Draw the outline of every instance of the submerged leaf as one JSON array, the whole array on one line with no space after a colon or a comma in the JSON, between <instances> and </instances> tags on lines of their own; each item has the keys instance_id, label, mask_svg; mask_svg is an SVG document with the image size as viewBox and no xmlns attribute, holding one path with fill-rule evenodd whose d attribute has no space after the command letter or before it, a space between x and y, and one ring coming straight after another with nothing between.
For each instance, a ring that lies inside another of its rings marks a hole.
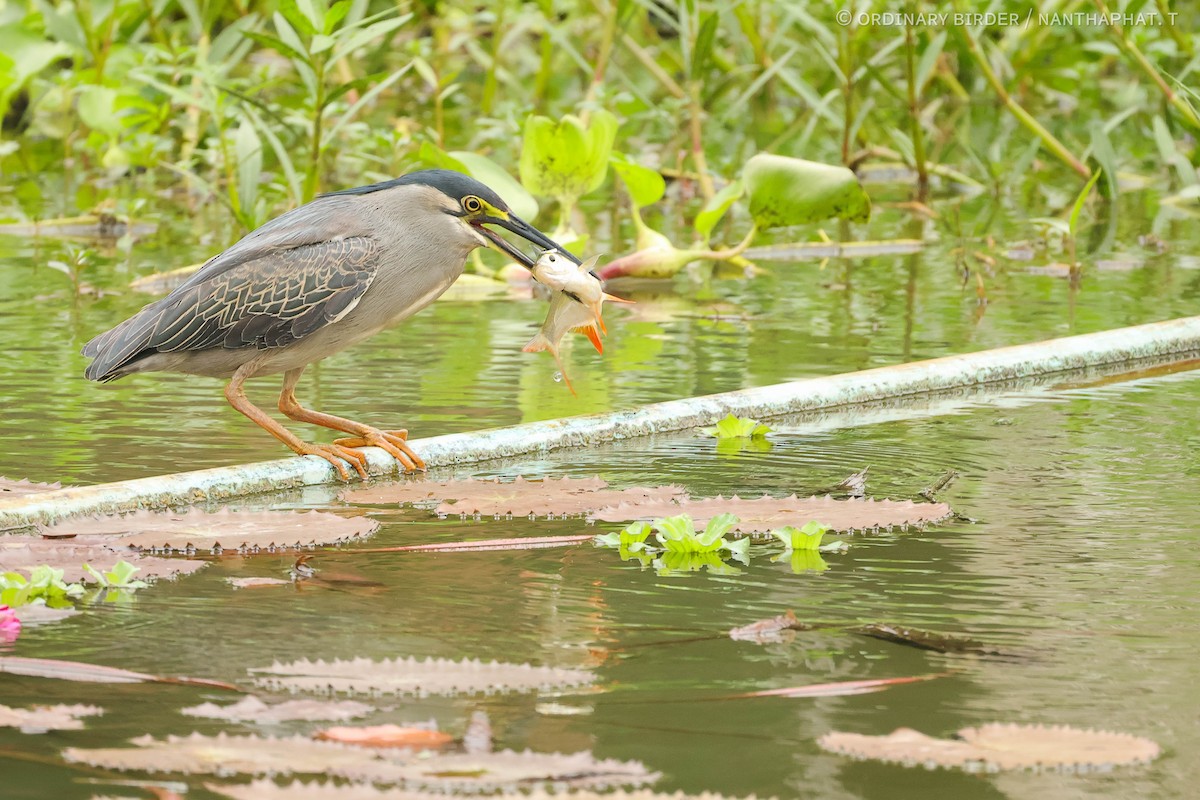
<instances>
[{"instance_id":1,"label":"submerged leaf","mask_svg":"<svg viewBox=\"0 0 1200 800\"><path fill-rule=\"evenodd\" d=\"M255 696L246 696L234 704L220 705L209 702L181 709L180 713L190 716L238 722L251 722L263 724L270 724L296 720L313 721L343 721L365 716L373 712L375 707L356 701L329 701L310 699L290 700L270 705Z\"/></svg>"},{"instance_id":2,"label":"submerged leaf","mask_svg":"<svg viewBox=\"0 0 1200 800\"><path fill-rule=\"evenodd\" d=\"M408 787L440 792L482 793L509 792L537 787L573 788L580 787L596 789L610 787L643 785L657 780L660 774L650 772L641 762L597 759L587 751L570 754L506 751L490 753L462 753L439 755L402 764L379 761L367 764L355 764L333 770L333 774L354 780L385 784L401 784Z\"/></svg>"},{"instance_id":3,"label":"submerged leaf","mask_svg":"<svg viewBox=\"0 0 1200 800\"><path fill-rule=\"evenodd\" d=\"M747 625L733 628L729 632L730 638L736 641L747 641L760 644L786 641L785 632L791 633L794 629L802 627L793 611L789 609L784 614L771 618L760 620Z\"/></svg>"},{"instance_id":4,"label":"submerged leaf","mask_svg":"<svg viewBox=\"0 0 1200 800\"><path fill-rule=\"evenodd\" d=\"M37 706L30 708L16 708L0 705L0 727L18 728L22 733L43 733L50 730L77 730L85 727L80 717L102 715L104 709L89 705L61 705Z\"/></svg>"},{"instance_id":5,"label":"submerged leaf","mask_svg":"<svg viewBox=\"0 0 1200 800\"><path fill-rule=\"evenodd\" d=\"M907 728L900 728L885 736L870 736L832 731L818 739L818 746L828 751L858 758L932 767L956 767L971 771L1042 769L1051 770L1105 770L1118 766L1148 763L1158 757L1161 748L1153 741L1127 734L1067 727L992 723L976 728L966 728L957 732L958 739L938 739Z\"/></svg>"},{"instance_id":6,"label":"submerged leaf","mask_svg":"<svg viewBox=\"0 0 1200 800\"><path fill-rule=\"evenodd\" d=\"M139 511L127 515L83 520L68 520L43 530L42 535L49 538L72 537L83 544L105 544L113 547L173 551L228 551L249 552L283 550L339 543L368 536L378 528L378 522L364 517L351 518L324 512L253 512L224 509L215 513L194 509L183 513L162 513Z\"/></svg>"},{"instance_id":7,"label":"submerged leaf","mask_svg":"<svg viewBox=\"0 0 1200 800\"><path fill-rule=\"evenodd\" d=\"M684 499L667 503L624 504L599 509L588 517L593 520L614 521L655 518L683 513L691 515L698 523L723 513L734 513L739 519L734 529L741 532L767 532L785 525L803 525L814 519L836 531L868 530L875 528L933 523L947 518L953 513L948 505L940 503L917 504L910 501L859 499L838 500L828 497L799 498L794 495L783 498L766 496L756 499L742 499L735 495L729 498Z\"/></svg>"},{"instance_id":8,"label":"submerged leaf","mask_svg":"<svg viewBox=\"0 0 1200 800\"><path fill-rule=\"evenodd\" d=\"M305 659L286 664L276 662L270 667L252 669L257 684L276 690L386 694L449 695L505 691L531 691L584 685L594 680L591 673L579 670L473 660L453 661L446 659L389 659L380 661L359 658L351 660L313 661Z\"/></svg>"},{"instance_id":9,"label":"submerged leaf","mask_svg":"<svg viewBox=\"0 0 1200 800\"><path fill-rule=\"evenodd\" d=\"M116 770L134 770L158 773L207 774L222 776L238 774L260 775L317 774L368 768L381 758L371 750L328 742L315 741L301 736L274 738L220 734L209 737L197 733L186 737L170 736L160 740L147 735L131 740L134 747L108 748L67 748L62 753L67 761Z\"/></svg>"}]
</instances>

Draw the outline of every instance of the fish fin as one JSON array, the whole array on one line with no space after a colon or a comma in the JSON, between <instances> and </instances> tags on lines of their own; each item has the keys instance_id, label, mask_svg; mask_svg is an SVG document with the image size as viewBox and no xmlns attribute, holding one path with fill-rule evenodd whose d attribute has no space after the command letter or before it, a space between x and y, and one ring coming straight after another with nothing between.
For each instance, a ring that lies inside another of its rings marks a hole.
<instances>
[{"instance_id":1,"label":"fish fin","mask_svg":"<svg viewBox=\"0 0 1200 800\"><path fill-rule=\"evenodd\" d=\"M603 293L602 296L604 300L611 302L623 304L635 304L637 301L621 298L608 293Z\"/></svg>"},{"instance_id":2,"label":"fish fin","mask_svg":"<svg viewBox=\"0 0 1200 800\"><path fill-rule=\"evenodd\" d=\"M574 331L586 336L596 349L598 353L603 353L603 345L597 331L595 325L588 325L573 329Z\"/></svg>"},{"instance_id":3,"label":"fish fin","mask_svg":"<svg viewBox=\"0 0 1200 800\"><path fill-rule=\"evenodd\" d=\"M548 350L555 354L555 349L552 344L541 330L523 347L523 352L533 353Z\"/></svg>"},{"instance_id":4,"label":"fish fin","mask_svg":"<svg viewBox=\"0 0 1200 800\"><path fill-rule=\"evenodd\" d=\"M576 391L573 387L559 353L557 349L550 349L553 355L558 369L558 373L562 376L563 381L574 397L579 397Z\"/></svg>"}]
</instances>

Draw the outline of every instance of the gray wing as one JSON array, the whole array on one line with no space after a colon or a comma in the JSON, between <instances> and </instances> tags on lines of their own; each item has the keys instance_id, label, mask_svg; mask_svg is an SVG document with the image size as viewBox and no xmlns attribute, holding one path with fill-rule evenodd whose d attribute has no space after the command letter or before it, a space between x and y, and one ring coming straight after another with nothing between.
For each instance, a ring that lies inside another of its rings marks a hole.
<instances>
[{"instance_id":1,"label":"gray wing","mask_svg":"<svg viewBox=\"0 0 1200 800\"><path fill-rule=\"evenodd\" d=\"M340 319L354 307L373 281L379 265L380 247L375 239L365 236L347 237L287 248L259 248L248 257L226 259L230 250L212 261L183 286L87 344L82 353L95 358L84 374L91 380L111 380L123 376L139 358L155 353L205 350L215 348L231 350L276 348L286 346Z\"/></svg>"}]
</instances>

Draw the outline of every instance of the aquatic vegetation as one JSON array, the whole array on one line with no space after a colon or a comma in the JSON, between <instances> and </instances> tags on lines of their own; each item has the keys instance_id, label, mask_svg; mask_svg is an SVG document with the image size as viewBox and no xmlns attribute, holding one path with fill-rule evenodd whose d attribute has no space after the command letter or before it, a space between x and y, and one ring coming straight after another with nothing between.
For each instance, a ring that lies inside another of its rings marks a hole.
<instances>
[{"instance_id":1,"label":"aquatic vegetation","mask_svg":"<svg viewBox=\"0 0 1200 800\"><path fill-rule=\"evenodd\" d=\"M250 722L260 724L274 724L289 721L344 721L365 716L376 710L373 706L353 700L334 701L310 699L298 699L268 704L258 697L247 695L235 703L221 706L211 702L181 709L180 713L189 716L223 720L234 722Z\"/></svg>"},{"instance_id":2,"label":"aquatic vegetation","mask_svg":"<svg viewBox=\"0 0 1200 800\"><path fill-rule=\"evenodd\" d=\"M293 585L294 581L270 577L254 576L247 577L227 577L226 582L236 589L257 588L276 586L288 586Z\"/></svg>"},{"instance_id":3,"label":"aquatic vegetation","mask_svg":"<svg viewBox=\"0 0 1200 800\"><path fill-rule=\"evenodd\" d=\"M442 796L409 789L379 788L366 784L339 784L317 781L304 782L298 780L282 785L268 779L259 779L247 784L221 785L210 783L204 787L210 791L233 800L431 800ZM524 800L736 800L709 792L693 795L656 793L650 790L635 790L597 791L586 789L574 789L567 793L555 791L550 793L540 788L521 792L520 797Z\"/></svg>"},{"instance_id":4,"label":"aquatic vegetation","mask_svg":"<svg viewBox=\"0 0 1200 800\"><path fill-rule=\"evenodd\" d=\"M0 499L21 496L54 490L62 488L61 483L46 483L32 482L26 479L11 479L0 476Z\"/></svg>"},{"instance_id":5,"label":"aquatic vegetation","mask_svg":"<svg viewBox=\"0 0 1200 800\"><path fill-rule=\"evenodd\" d=\"M732 530L743 532L768 532L787 525L803 525L813 520L821 520L830 530L839 532L864 531L900 526L932 524L946 519L954 513L947 504L853 498L841 500L826 496L800 498L795 495L781 498L766 495L755 499L744 499L734 495L728 498L720 496L700 499L685 498L669 502L624 503L599 509L589 515L589 519L603 521L646 520L683 513L690 515L699 524L721 514L731 514L737 517Z\"/></svg>"},{"instance_id":6,"label":"aquatic vegetation","mask_svg":"<svg viewBox=\"0 0 1200 800\"><path fill-rule=\"evenodd\" d=\"M289 663L274 662L270 667L250 669L256 683L272 690L305 691L325 693L363 693L377 695L456 695L513 691L522 692L565 688L589 684L594 678L592 673L580 670L473 660L465 660L398 658L379 661L358 658L349 660L301 660Z\"/></svg>"},{"instance_id":7,"label":"aquatic vegetation","mask_svg":"<svg viewBox=\"0 0 1200 800\"><path fill-rule=\"evenodd\" d=\"M454 743L453 737L439 731L434 727L417 727L387 724L382 725L355 727L333 727L320 730L313 735L318 740L333 741L356 746L378 748L397 748L413 750L425 750L442 748Z\"/></svg>"},{"instance_id":8,"label":"aquatic vegetation","mask_svg":"<svg viewBox=\"0 0 1200 800\"><path fill-rule=\"evenodd\" d=\"M7 656L0 656L0 673L85 683L116 684L152 682L194 686L235 691L242 691L230 684L212 680L184 677L164 677L107 666L65 660Z\"/></svg>"},{"instance_id":9,"label":"aquatic vegetation","mask_svg":"<svg viewBox=\"0 0 1200 800\"><path fill-rule=\"evenodd\" d=\"M749 558L749 538L729 540L723 536L735 526L737 519L731 514L717 515L709 520L703 531L697 532L692 518L685 514L657 519L651 524L639 521L632 523L620 532L598 535L594 540L597 546L616 547L627 553L712 554L723 551L744 562ZM647 540L652 531L660 547L649 545Z\"/></svg>"},{"instance_id":10,"label":"aquatic vegetation","mask_svg":"<svg viewBox=\"0 0 1200 800\"><path fill-rule=\"evenodd\" d=\"M131 770L158 773L208 774L222 776L239 774L258 775L323 774L356 768L366 769L382 759L372 750L299 736L275 738L221 733L211 737L196 733L187 736L169 736L160 740L148 735L131 739L132 747L106 748L66 748L62 754L67 761L116 770Z\"/></svg>"},{"instance_id":11,"label":"aquatic vegetation","mask_svg":"<svg viewBox=\"0 0 1200 800\"><path fill-rule=\"evenodd\" d=\"M65 521L44 529L42 533L45 537L71 536L76 541L86 544L170 552L233 551L244 553L299 549L325 544L335 544L368 537L378 528L378 522L362 517L348 517L322 512L250 512L225 509L214 513L194 509L181 513L166 513L139 511L125 515Z\"/></svg>"},{"instance_id":12,"label":"aquatic vegetation","mask_svg":"<svg viewBox=\"0 0 1200 800\"><path fill-rule=\"evenodd\" d=\"M601 789L611 787L641 786L655 781L661 776L640 762L597 758L585 751L568 754L505 750L487 753L453 753L437 755L404 763L397 760L351 763L331 769L329 773L353 780L385 784L400 784L408 788L443 793L512 793L537 787L558 790L573 788Z\"/></svg>"},{"instance_id":13,"label":"aquatic vegetation","mask_svg":"<svg viewBox=\"0 0 1200 800\"><path fill-rule=\"evenodd\" d=\"M601 109L590 114L586 121L569 113L557 121L543 116L530 115L525 122L519 165L521 182L534 195L555 198L559 204L559 223L552 238L565 244L572 238L570 216L579 198L599 188L606 176L611 152L618 127L618 120L612 113Z\"/></svg>"},{"instance_id":14,"label":"aquatic vegetation","mask_svg":"<svg viewBox=\"0 0 1200 800\"><path fill-rule=\"evenodd\" d=\"M783 544L786 552L791 551L815 551L821 549L821 541L830 528L816 521L809 521L799 528L790 525L772 531L771 534Z\"/></svg>"},{"instance_id":15,"label":"aquatic vegetation","mask_svg":"<svg viewBox=\"0 0 1200 800\"><path fill-rule=\"evenodd\" d=\"M769 426L754 419L746 417L738 417L731 412L713 427L703 429L703 434L721 439L748 438L759 438L763 437L772 430Z\"/></svg>"},{"instance_id":16,"label":"aquatic vegetation","mask_svg":"<svg viewBox=\"0 0 1200 800\"><path fill-rule=\"evenodd\" d=\"M69 538L48 539L25 536L0 537L0 568L9 572L28 571L44 566L63 572L63 579L69 582L86 581L91 575L84 567L85 563L98 571L111 571L127 558L146 578L168 578L191 573L206 566L208 562L192 559L166 558L135 554L123 547L111 547L106 544Z\"/></svg>"},{"instance_id":17,"label":"aquatic vegetation","mask_svg":"<svg viewBox=\"0 0 1200 800\"><path fill-rule=\"evenodd\" d=\"M85 593L85 587L77 583L69 583L64 580L64 570L43 564L30 568L28 577L14 571L0 572L0 602L8 606L21 606L39 600L52 607L61 607L70 605Z\"/></svg>"},{"instance_id":18,"label":"aquatic vegetation","mask_svg":"<svg viewBox=\"0 0 1200 800\"><path fill-rule=\"evenodd\" d=\"M88 563L83 564L83 568L102 589L117 589L128 590L144 588L149 585L144 581L132 578L134 574L139 572L141 568L123 560L117 562L111 570L103 572L92 567Z\"/></svg>"},{"instance_id":19,"label":"aquatic vegetation","mask_svg":"<svg viewBox=\"0 0 1200 800\"><path fill-rule=\"evenodd\" d=\"M784 642L793 638L795 630L808 628L798 621L793 611L789 608L784 614L750 623L746 625L733 628L729 631L729 637L736 641L746 641L758 644Z\"/></svg>"},{"instance_id":20,"label":"aquatic vegetation","mask_svg":"<svg viewBox=\"0 0 1200 800\"><path fill-rule=\"evenodd\" d=\"M1160 747L1151 740L1123 733L1080 729L1071 727L993 723L959 730L953 739L934 738L908 728L900 728L883 737L839 732L828 733L816 740L819 746L828 751L860 759L885 761L911 766L959 768L969 771L1032 770L1107 771L1114 767L1149 763L1160 755Z\"/></svg>"},{"instance_id":21,"label":"aquatic vegetation","mask_svg":"<svg viewBox=\"0 0 1200 800\"><path fill-rule=\"evenodd\" d=\"M78 730L83 728L84 724L81 718L100 715L104 713L103 709L92 705L60 705L38 706L30 708L14 708L0 704L0 727L16 728L25 734L38 734L53 730Z\"/></svg>"}]
</instances>

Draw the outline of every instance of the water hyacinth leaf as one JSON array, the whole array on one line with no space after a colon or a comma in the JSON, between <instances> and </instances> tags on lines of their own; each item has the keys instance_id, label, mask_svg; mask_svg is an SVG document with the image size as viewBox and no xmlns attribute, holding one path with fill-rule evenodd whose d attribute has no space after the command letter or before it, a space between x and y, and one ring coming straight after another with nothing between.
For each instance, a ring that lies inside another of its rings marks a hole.
<instances>
[{"instance_id":1,"label":"water hyacinth leaf","mask_svg":"<svg viewBox=\"0 0 1200 800\"><path fill-rule=\"evenodd\" d=\"M772 535L783 543L786 550L793 551L799 551L803 550L816 551L820 548L822 538L830 528L816 521L809 521L799 528L788 526L772 531Z\"/></svg>"},{"instance_id":2,"label":"water hyacinth leaf","mask_svg":"<svg viewBox=\"0 0 1200 800\"><path fill-rule=\"evenodd\" d=\"M743 176L749 201L751 215L759 229L814 223L833 217L854 221L865 221L870 216L870 200L854 173L847 168L776 155L760 154L749 159L744 169Z\"/></svg>"},{"instance_id":3,"label":"water hyacinth leaf","mask_svg":"<svg viewBox=\"0 0 1200 800\"><path fill-rule=\"evenodd\" d=\"M756 438L763 437L772 430L769 426L751 418L740 418L730 412L727 416L720 420L716 426L703 429L704 434L721 439L744 438Z\"/></svg>"},{"instance_id":4,"label":"water hyacinth leaf","mask_svg":"<svg viewBox=\"0 0 1200 800\"><path fill-rule=\"evenodd\" d=\"M908 728L900 728L883 737L839 732L827 733L816 741L823 750L865 760L876 760L912 766L959 768L969 771L1024 770L1106 770L1115 767L1149 763L1160 755L1160 747L1151 740L1127 734L1067 727L992 723L975 728L965 728L957 732L955 739L938 739Z\"/></svg>"},{"instance_id":5,"label":"water hyacinth leaf","mask_svg":"<svg viewBox=\"0 0 1200 800\"><path fill-rule=\"evenodd\" d=\"M579 197L598 188L604 181L618 124L616 117L606 110L598 110L592 114L587 126L577 117L568 114L558 121L532 114L526 121L519 167L521 183L536 196L556 197L570 206Z\"/></svg>"},{"instance_id":6,"label":"water hyacinth leaf","mask_svg":"<svg viewBox=\"0 0 1200 800\"><path fill-rule=\"evenodd\" d=\"M739 518L733 530L741 532L768 532L786 525L801 526L814 519L819 519L833 531L869 530L878 527L913 525L939 522L951 516L952 510L944 503L915 503L908 501L861 499L836 500L827 496L800 498L794 495L782 498L767 496L755 499L742 499L735 495L729 498L685 499L663 503L625 504L602 508L589 515L589 519L612 522L641 519L656 519L664 516L687 513L698 523L719 514L732 513Z\"/></svg>"},{"instance_id":7,"label":"water hyacinth leaf","mask_svg":"<svg viewBox=\"0 0 1200 800\"><path fill-rule=\"evenodd\" d=\"M116 770L134 770L155 773L207 774L222 776L239 774L260 775L320 774L368 768L381 758L371 750L329 742L317 741L299 736L280 738L227 735L205 736L197 733L184 737L172 735L160 740L148 735L130 740L134 747L106 748L66 748L62 755L67 761Z\"/></svg>"},{"instance_id":8,"label":"water hyacinth leaf","mask_svg":"<svg viewBox=\"0 0 1200 800\"><path fill-rule=\"evenodd\" d=\"M103 709L89 705L59 705L49 706L37 706L30 708L14 708L0 704L0 728L15 728L26 734L42 733L52 730L78 730L85 727L81 717L103 715Z\"/></svg>"},{"instance_id":9,"label":"water hyacinth leaf","mask_svg":"<svg viewBox=\"0 0 1200 800\"><path fill-rule=\"evenodd\" d=\"M297 720L310 721L345 721L365 716L376 710L372 706L352 700L332 701L309 699L288 700L280 703L268 704L259 698L248 695L235 703L221 706L211 702L181 709L180 713L190 716L237 722L252 722L262 724L271 724Z\"/></svg>"},{"instance_id":10,"label":"water hyacinth leaf","mask_svg":"<svg viewBox=\"0 0 1200 800\"><path fill-rule=\"evenodd\" d=\"M616 547L631 553L641 552L647 548L646 540L653 531L652 526L643 521L635 521L620 531L596 536L594 540L597 546Z\"/></svg>"},{"instance_id":11,"label":"water hyacinth leaf","mask_svg":"<svg viewBox=\"0 0 1200 800\"><path fill-rule=\"evenodd\" d=\"M726 532L730 531L738 521L735 515L727 513L717 515L709 520L703 532L697 538L703 546L712 546L720 541Z\"/></svg>"},{"instance_id":12,"label":"water hyacinth leaf","mask_svg":"<svg viewBox=\"0 0 1200 800\"><path fill-rule=\"evenodd\" d=\"M711 236L714 228L736 201L742 197L745 191L744 183L739 179L726 185L711 198L697 215L694 222L694 228L703 240L707 241Z\"/></svg>"},{"instance_id":13,"label":"water hyacinth leaf","mask_svg":"<svg viewBox=\"0 0 1200 800\"><path fill-rule=\"evenodd\" d=\"M513 691L520 692L559 689L586 685L594 679L592 673L580 670L473 660L452 661L447 659L388 659L380 661L358 658L350 660L312 661L305 659L289 663L276 662L269 667L250 670L257 684L275 690L412 695L455 695Z\"/></svg>"},{"instance_id":14,"label":"water hyacinth leaf","mask_svg":"<svg viewBox=\"0 0 1200 800\"><path fill-rule=\"evenodd\" d=\"M192 549L202 551L274 549L296 549L344 542L369 536L378 528L378 522L362 517L345 517L324 512L256 512L227 510L208 512L194 509L183 513L163 513L140 511L121 516L66 521L42 530L43 537L72 537L85 544L142 549L186 551Z\"/></svg>"},{"instance_id":15,"label":"water hyacinth leaf","mask_svg":"<svg viewBox=\"0 0 1200 800\"><path fill-rule=\"evenodd\" d=\"M388 762L381 760L365 764L352 764L332 770L332 774L357 781L368 781L379 784L402 784L406 787L442 793L491 793L533 789L600 788L645 785L658 779L659 774L650 771L640 762L597 758L585 751L570 754L556 753L516 752L507 750L493 753L462 753L438 755L405 763Z\"/></svg>"},{"instance_id":16,"label":"water hyacinth leaf","mask_svg":"<svg viewBox=\"0 0 1200 800\"><path fill-rule=\"evenodd\" d=\"M333 727L317 731L313 737L319 740L339 742L353 746L380 748L400 748L412 750L426 750L442 748L454 743L453 737L434 729L398 726L393 724L356 727Z\"/></svg>"},{"instance_id":17,"label":"water hyacinth leaf","mask_svg":"<svg viewBox=\"0 0 1200 800\"><path fill-rule=\"evenodd\" d=\"M610 159L610 164L625 186L634 205L640 208L651 205L659 201L665 193L666 183L659 171L638 164L625 154L613 153Z\"/></svg>"}]
</instances>

